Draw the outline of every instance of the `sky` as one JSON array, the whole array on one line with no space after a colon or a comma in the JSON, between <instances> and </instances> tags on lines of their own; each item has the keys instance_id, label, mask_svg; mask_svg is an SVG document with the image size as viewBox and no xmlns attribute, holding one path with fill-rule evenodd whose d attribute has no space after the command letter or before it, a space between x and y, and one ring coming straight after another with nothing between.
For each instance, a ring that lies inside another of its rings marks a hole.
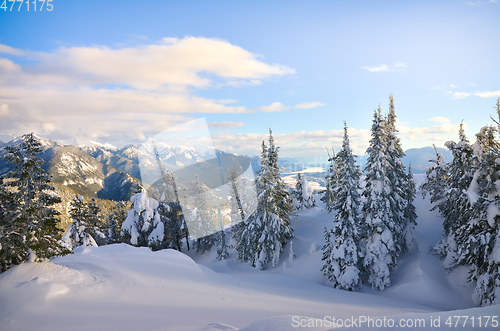
<instances>
[{"instance_id":1,"label":"sky","mask_svg":"<svg viewBox=\"0 0 500 331\"><path fill-rule=\"evenodd\" d=\"M224 151L249 155L258 154L271 127L281 155L303 161L325 161L327 148L340 149L343 133L343 121L347 122L352 146L356 154L363 154L368 146L374 109L379 106L387 113L390 93L394 96L399 134L404 149L435 145L442 148L446 140L458 140L458 123L462 122L471 142L481 127L492 123L490 116L496 116L495 103L500 94L500 42L500 3L495 0L473 1L232 1L69 1L53 0L49 2L38 1L36 12L33 3L7 2L0 9L0 140L4 141L29 132L64 142L80 138L121 146L131 143L139 144L151 136L188 121L206 117L215 146Z\"/></svg>"}]
</instances>

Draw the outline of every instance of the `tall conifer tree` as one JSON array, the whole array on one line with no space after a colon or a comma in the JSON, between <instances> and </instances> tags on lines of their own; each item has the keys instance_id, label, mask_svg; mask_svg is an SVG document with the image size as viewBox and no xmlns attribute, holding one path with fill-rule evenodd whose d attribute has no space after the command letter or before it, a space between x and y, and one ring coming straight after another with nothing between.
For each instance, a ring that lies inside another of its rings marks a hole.
<instances>
[{"instance_id":1,"label":"tall conifer tree","mask_svg":"<svg viewBox=\"0 0 500 331\"><path fill-rule=\"evenodd\" d=\"M4 176L1 182L4 200L2 207L6 209L3 213L2 228L0 232L2 236L0 257L2 255L2 271L13 265L29 259L35 261L57 255L69 253L59 243L60 231L57 227L59 214L53 206L61 201L54 193L54 188L51 184L51 177L41 167L44 162L38 155L41 151L41 145L33 133L22 136L22 142L17 146L6 146L7 153L5 157L9 163L14 164L14 169Z\"/></svg>"},{"instance_id":2,"label":"tall conifer tree","mask_svg":"<svg viewBox=\"0 0 500 331\"><path fill-rule=\"evenodd\" d=\"M395 267L399 250L397 246L397 237L396 233L399 229L398 220L394 218L394 214L391 208L391 184L388 172L391 166L386 154L387 148L387 139L384 128L385 124L381 114L380 106L375 110L371 132L371 137L370 144L366 152L369 155L365 169L366 176L365 183L365 189L362 195L366 198L363 208L363 223L367 230L366 239L366 252L363 263L369 278L368 282L375 288L382 290L386 287L391 285L390 278L390 270Z\"/></svg>"},{"instance_id":3,"label":"tall conifer tree","mask_svg":"<svg viewBox=\"0 0 500 331\"><path fill-rule=\"evenodd\" d=\"M278 147L275 146L272 132L270 129L269 140L269 147L262 143L261 167L256 181L256 185L258 197L258 204L256 210L249 216L245 220L237 234L237 244L238 258L243 261L250 262L252 266L264 269L269 261L274 268L278 264L283 247L288 239L294 235L290 226L290 217L292 210L288 193L285 185L279 174L278 159Z\"/></svg>"},{"instance_id":4,"label":"tall conifer tree","mask_svg":"<svg viewBox=\"0 0 500 331\"><path fill-rule=\"evenodd\" d=\"M405 188L410 179L409 179L404 166L401 160L405 155L402 148L400 140L397 136L395 107L394 104L394 99L391 93L390 97L389 110L385 122L385 133L387 141L385 154L389 163L387 170L387 175L390 181L390 187L389 198L392 213L391 218L396 225L394 233L394 237L397 249L402 252L406 251L408 248L405 237L405 229L407 229L409 220L404 217L407 202L414 201L405 195L407 192Z\"/></svg>"},{"instance_id":5,"label":"tall conifer tree","mask_svg":"<svg viewBox=\"0 0 500 331\"><path fill-rule=\"evenodd\" d=\"M344 138L342 148L337 155L337 159L341 165L338 170L339 174L339 181L335 193L337 198L334 202L333 209L336 213L334 224L329 234L325 233L325 240L327 241L323 247L323 260L325 261L322 269L326 277L337 287L347 290L352 290L360 286L361 282L361 272L362 266L361 261L363 254L363 249L361 242L363 231L360 220L360 214L361 198L359 193L361 172L356 164L355 158L350 147L349 142L347 126L344 121Z\"/></svg>"}]
</instances>

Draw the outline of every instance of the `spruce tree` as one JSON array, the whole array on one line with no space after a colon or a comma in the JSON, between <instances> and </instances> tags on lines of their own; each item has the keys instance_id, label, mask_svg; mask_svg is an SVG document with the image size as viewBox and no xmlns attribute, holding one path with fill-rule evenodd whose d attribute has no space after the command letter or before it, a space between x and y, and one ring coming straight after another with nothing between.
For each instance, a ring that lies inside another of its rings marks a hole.
<instances>
[{"instance_id":1,"label":"spruce tree","mask_svg":"<svg viewBox=\"0 0 500 331\"><path fill-rule=\"evenodd\" d=\"M403 252L404 251L409 251L413 244L413 241L416 223L417 216L416 209L414 205L414 201L416 196L416 186L413 174L411 168L411 163L408 169L407 179L404 186L403 196L405 197L405 202L403 216L404 220L406 221L404 230L403 231L403 238L404 240L402 244L404 248Z\"/></svg>"},{"instance_id":2,"label":"spruce tree","mask_svg":"<svg viewBox=\"0 0 500 331\"><path fill-rule=\"evenodd\" d=\"M406 191L405 187L410 182L404 166L401 160L405 155L401 145L400 140L397 136L396 122L396 118L394 103L394 99L391 93L390 97L389 110L385 122L384 129L387 141L385 154L386 154L389 165L387 168L387 173L390 183L389 200L391 205L390 209L392 212L391 218L395 225L394 238L396 245L396 249L402 252L406 251L408 247L405 236L405 229L410 227L409 220L404 217L404 213L406 208L406 203L413 200L405 196Z\"/></svg>"},{"instance_id":3,"label":"spruce tree","mask_svg":"<svg viewBox=\"0 0 500 331\"><path fill-rule=\"evenodd\" d=\"M217 238L216 237L217 247L217 259L220 260L226 259L228 256L228 246L226 242L226 240L225 231L223 226L221 217L218 218L218 233L216 234ZM220 216L221 215L220 211L220 207L218 207L218 215Z\"/></svg>"},{"instance_id":4,"label":"spruce tree","mask_svg":"<svg viewBox=\"0 0 500 331\"><path fill-rule=\"evenodd\" d=\"M292 204L294 208L298 210L310 208L314 207L316 204L312 188L305 178L304 179L299 172L298 175L295 188L292 191L291 198L292 196Z\"/></svg>"},{"instance_id":5,"label":"spruce tree","mask_svg":"<svg viewBox=\"0 0 500 331\"><path fill-rule=\"evenodd\" d=\"M164 225L164 238L161 244L158 248L153 248L153 250L167 248L171 248L180 251L182 250L182 243L184 238L187 238L188 234L188 229L184 217L180 203L175 201L172 201L167 203L168 202L159 203L158 210L162 221Z\"/></svg>"},{"instance_id":6,"label":"spruce tree","mask_svg":"<svg viewBox=\"0 0 500 331\"><path fill-rule=\"evenodd\" d=\"M57 227L59 214L53 206L61 201L54 193L55 189L51 184L51 177L42 168L43 161L38 155L41 151L41 145L33 133L23 136L20 144L16 146L8 146L4 147L7 152L5 156L8 162L14 165L14 169L2 177L1 183L2 207L3 211L1 217L1 244L0 255L3 271L28 259L36 261L58 255L66 254L70 251L64 249L58 241L61 232Z\"/></svg>"},{"instance_id":7,"label":"spruce tree","mask_svg":"<svg viewBox=\"0 0 500 331\"><path fill-rule=\"evenodd\" d=\"M500 179L499 173L500 167L495 161L496 155L483 151L479 161L479 167L476 172L468 193L472 204L468 213L469 219L466 223L461 225L455 232L457 264L467 265L471 266L470 281L476 281L476 286L473 298L476 303L482 306L490 305L494 303L500 303L500 296L498 292L500 288L500 275L499 271L500 263L500 250L499 235L500 193L495 183ZM486 133L494 128L488 128L480 134Z\"/></svg>"},{"instance_id":8,"label":"spruce tree","mask_svg":"<svg viewBox=\"0 0 500 331\"><path fill-rule=\"evenodd\" d=\"M126 202L124 201L118 201L113 208L113 218L116 223L117 238L116 242L124 242L122 239L121 232L121 228L124 221L125 221L128 214L129 209Z\"/></svg>"},{"instance_id":9,"label":"spruce tree","mask_svg":"<svg viewBox=\"0 0 500 331\"><path fill-rule=\"evenodd\" d=\"M246 262L250 262L252 266L264 269L269 261L274 268L278 264L283 247L288 239L294 235L290 226L290 217L292 210L287 189L279 174L278 161L278 147L275 146L272 132L270 129L269 140L269 147L262 143L261 168L258 174L256 185L258 197L258 204L256 210L249 216L245 220L237 234L237 243L238 259Z\"/></svg>"},{"instance_id":10,"label":"spruce tree","mask_svg":"<svg viewBox=\"0 0 500 331\"><path fill-rule=\"evenodd\" d=\"M63 241L67 243L72 250L73 250L81 246L98 246L92 234L96 232L92 230L92 225L95 210L90 211L89 205L85 204L83 196L74 197L71 204L70 217L72 221L63 237Z\"/></svg>"},{"instance_id":11,"label":"spruce tree","mask_svg":"<svg viewBox=\"0 0 500 331\"><path fill-rule=\"evenodd\" d=\"M106 227L107 231L106 232L105 245L113 244L119 242L119 234L118 225L117 221L115 217L115 213L108 214L108 218L106 222Z\"/></svg>"},{"instance_id":12,"label":"spruce tree","mask_svg":"<svg viewBox=\"0 0 500 331\"><path fill-rule=\"evenodd\" d=\"M339 179L337 167L336 157L334 149L332 147L332 155L327 151L329 156L328 160L330 163L327 173L325 176L326 188L324 195L320 200L324 202L328 211L331 212L333 208L333 203L336 198L334 194L335 189L337 185Z\"/></svg>"},{"instance_id":13,"label":"spruce tree","mask_svg":"<svg viewBox=\"0 0 500 331\"><path fill-rule=\"evenodd\" d=\"M452 152L453 160L447 165L448 175L446 183L447 190L442 201L437 206L443 217L443 226L444 232L447 237L445 240L440 240L434 248L439 255L445 257L444 265L447 270L455 267L460 259L456 238L457 230L461 227L467 224L471 216L472 207L467 192L472 181L474 172L474 168L473 164L474 160L473 150L464 132L462 122L459 130L459 142L447 141L444 145Z\"/></svg>"},{"instance_id":14,"label":"spruce tree","mask_svg":"<svg viewBox=\"0 0 500 331\"><path fill-rule=\"evenodd\" d=\"M365 153L369 154L365 171L366 175L365 182L365 189L362 195L366 198L363 208L363 223L366 230L366 251L363 262L364 268L368 274L368 281L372 287L381 290L390 285L390 270L395 267L398 254L400 250L398 246L396 232L400 230L398 220L391 209L391 184L388 172L391 166L387 154L387 138L384 129L384 121L381 115L380 105L375 111L371 131L370 145Z\"/></svg>"},{"instance_id":15,"label":"spruce tree","mask_svg":"<svg viewBox=\"0 0 500 331\"><path fill-rule=\"evenodd\" d=\"M428 193L430 197L430 201L433 205L432 210L439 208L439 206L444 206L443 201L444 203L445 195L447 188L448 175L447 166L443 154L438 151L434 144L433 146L436 154L435 159L428 161L432 163L427 170L425 180L421 186L422 195L424 199Z\"/></svg>"},{"instance_id":16,"label":"spruce tree","mask_svg":"<svg viewBox=\"0 0 500 331\"><path fill-rule=\"evenodd\" d=\"M303 208L304 199L302 193L303 190L302 185L302 178L300 173L298 173L295 188L292 190L291 194L292 204L295 209L299 210Z\"/></svg>"},{"instance_id":17,"label":"spruce tree","mask_svg":"<svg viewBox=\"0 0 500 331\"><path fill-rule=\"evenodd\" d=\"M98 245L104 245L106 242L106 233L108 229L106 228L106 224L102 221L100 216L101 208L98 203L98 202L95 198L91 198L91 200L88 204L89 217L88 222L89 232L95 240Z\"/></svg>"},{"instance_id":18,"label":"spruce tree","mask_svg":"<svg viewBox=\"0 0 500 331\"><path fill-rule=\"evenodd\" d=\"M363 249L361 242L363 231L360 218L360 214L361 198L359 193L361 172L356 164L355 158L350 147L347 126L344 121L344 138L342 148L337 155L340 166L338 170L339 175L339 179L335 194L337 198L334 202L333 209L336 213L335 219L333 227L329 232L325 234L325 243L323 247L323 256L324 264L322 268L323 273L333 284L333 286L346 290L352 290L361 286L361 261L363 254Z\"/></svg>"},{"instance_id":19,"label":"spruce tree","mask_svg":"<svg viewBox=\"0 0 500 331\"><path fill-rule=\"evenodd\" d=\"M500 180L500 166L498 162L500 155L499 150L500 142L497 127L483 127L480 132L476 135L477 139L473 147L475 154L475 171L467 192L470 201L471 207L467 215L470 219L457 229L455 235L457 251L457 263L471 266L470 281L475 281L476 285L473 297L474 303L484 306L495 304L500 304L500 190L497 184ZM500 120L500 97L497 102L497 113Z\"/></svg>"},{"instance_id":20,"label":"spruce tree","mask_svg":"<svg viewBox=\"0 0 500 331\"><path fill-rule=\"evenodd\" d=\"M474 171L473 166L473 150L464 132L462 123L460 123L459 136L459 142L448 141L444 145L452 152L453 158L448 167L449 173L447 180L447 185L448 189L445 195L445 199L442 206L437 208L443 211L444 220L443 223L444 230L446 235L452 234L462 225L467 222L468 216L466 212L469 208L469 201L466 192L469 187L472 180Z\"/></svg>"},{"instance_id":21,"label":"spruce tree","mask_svg":"<svg viewBox=\"0 0 500 331\"><path fill-rule=\"evenodd\" d=\"M148 197L146 193L137 193L130 198L132 206L126 218L121 227L121 236L125 242L129 243L135 246L144 247L154 247L163 241L164 231L164 226L158 211L158 202L154 199Z\"/></svg>"},{"instance_id":22,"label":"spruce tree","mask_svg":"<svg viewBox=\"0 0 500 331\"><path fill-rule=\"evenodd\" d=\"M26 260L26 252L19 248L23 247L22 238L17 233L16 223L12 222L13 217L16 209L14 193L9 189L5 183L6 179L2 176L0 179L0 272L3 272L14 266L19 264Z\"/></svg>"}]
</instances>

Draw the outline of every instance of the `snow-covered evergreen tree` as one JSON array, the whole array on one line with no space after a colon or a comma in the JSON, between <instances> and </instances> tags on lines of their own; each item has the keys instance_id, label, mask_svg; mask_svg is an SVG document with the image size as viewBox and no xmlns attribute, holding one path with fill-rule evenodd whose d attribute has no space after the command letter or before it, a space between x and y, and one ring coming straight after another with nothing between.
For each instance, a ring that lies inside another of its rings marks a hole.
<instances>
[{"instance_id":1,"label":"snow-covered evergreen tree","mask_svg":"<svg viewBox=\"0 0 500 331\"><path fill-rule=\"evenodd\" d=\"M323 265L321 270L328 279L328 275L334 270L329 271L331 264L332 266L333 259L332 261L334 247L333 243L331 239L332 233L331 229L327 229L325 226L323 233L324 233L324 244L322 248L322 257ZM311 255L311 249L310 247L309 252Z\"/></svg>"},{"instance_id":2,"label":"snow-covered evergreen tree","mask_svg":"<svg viewBox=\"0 0 500 331\"><path fill-rule=\"evenodd\" d=\"M436 155L435 159L428 161L432 163L430 167L427 169L425 181L422 183L421 188L423 199L428 193L430 196L430 201L433 205L431 210L435 210L440 206L444 206L443 201L444 203L445 195L447 188L448 175L447 166L443 154L438 151L434 145L433 145Z\"/></svg>"},{"instance_id":3,"label":"snow-covered evergreen tree","mask_svg":"<svg viewBox=\"0 0 500 331\"><path fill-rule=\"evenodd\" d=\"M20 144L16 146L4 146L7 153L5 157L8 162L14 165L14 169L3 176L1 181L2 189L2 220L0 256L3 270L28 259L35 261L57 255L62 255L70 252L62 247L58 240L61 232L57 227L59 214L53 206L61 201L54 193L54 188L51 184L51 177L41 167L44 162L37 154L41 152L41 144L32 133L23 136Z\"/></svg>"},{"instance_id":4,"label":"snow-covered evergreen tree","mask_svg":"<svg viewBox=\"0 0 500 331\"><path fill-rule=\"evenodd\" d=\"M344 138L342 148L337 155L338 163L340 165L338 169L339 179L335 192L337 198L334 202L333 209L336 213L333 227L329 234L325 234L325 240L328 240L323 247L323 257L324 263L322 270L326 277L333 283L334 287L338 287L347 290L352 290L360 286L361 282L361 261L363 254L363 249L361 242L363 231L360 221L360 214L361 198L359 193L361 172L356 164L355 158L350 147L347 126L344 121Z\"/></svg>"},{"instance_id":5,"label":"snow-covered evergreen tree","mask_svg":"<svg viewBox=\"0 0 500 331\"><path fill-rule=\"evenodd\" d=\"M443 211L444 220L443 225L446 235L453 234L459 227L467 222L468 218L467 211L470 207L468 197L466 192L470 185L474 174L473 161L473 150L464 132L462 122L459 131L459 142L448 141L444 145L452 152L453 158L448 167L449 175L447 182L448 189L445 195L444 205L438 208Z\"/></svg>"},{"instance_id":6,"label":"snow-covered evergreen tree","mask_svg":"<svg viewBox=\"0 0 500 331\"><path fill-rule=\"evenodd\" d=\"M398 254L400 250L396 241L398 237L395 233L400 230L397 216L391 209L391 185L388 173L391 166L387 154L387 138L384 129L384 122L381 115L380 105L375 112L371 132L370 145L365 153L369 154L365 169L366 177L363 195L366 199L363 208L363 224L367 231L366 238L366 251L363 263L365 269L368 274L368 281L372 287L381 290L390 285L390 270L395 267Z\"/></svg>"},{"instance_id":7,"label":"snow-covered evergreen tree","mask_svg":"<svg viewBox=\"0 0 500 331\"><path fill-rule=\"evenodd\" d=\"M116 220L115 215L116 214L112 213L108 215L108 218L106 222L106 232L105 245L113 244L119 242L119 235L118 224Z\"/></svg>"},{"instance_id":8,"label":"snow-covered evergreen tree","mask_svg":"<svg viewBox=\"0 0 500 331\"><path fill-rule=\"evenodd\" d=\"M229 254L228 251L228 246L226 242L226 240L225 231L222 223L222 219L220 216L218 219L218 231L216 240L217 242L217 258L218 260L222 260L227 258ZM219 216L221 215L219 206L218 208Z\"/></svg>"},{"instance_id":9,"label":"snow-covered evergreen tree","mask_svg":"<svg viewBox=\"0 0 500 331\"><path fill-rule=\"evenodd\" d=\"M500 192L497 185L500 181L500 166L496 163L497 155L483 150L479 159L479 167L475 173L473 180L469 188L468 193L472 205L468 215L470 219L458 228L455 233L457 264L464 264L472 267L470 279L477 282L473 298L476 303L482 306L500 303L500 257L499 229L500 209ZM490 127L483 129L479 135L485 135L496 129Z\"/></svg>"},{"instance_id":10,"label":"snow-covered evergreen tree","mask_svg":"<svg viewBox=\"0 0 500 331\"><path fill-rule=\"evenodd\" d=\"M296 185L295 183L295 188L292 189L291 194L291 199L292 205L295 209L299 210L304 208L304 199L302 193L303 190L302 185L302 177L300 173L298 173L297 176Z\"/></svg>"},{"instance_id":11,"label":"snow-covered evergreen tree","mask_svg":"<svg viewBox=\"0 0 500 331\"><path fill-rule=\"evenodd\" d=\"M338 174L335 151L332 147L332 155L328 152L329 156L328 160L330 163L327 173L325 176L326 189L323 196L320 200L324 202L328 211L332 211L333 207L333 203L337 197L334 196L334 192L339 178Z\"/></svg>"},{"instance_id":12,"label":"snow-covered evergreen tree","mask_svg":"<svg viewBox=\"0 0 500 331\"><path fill-rule=\"evenodd\" d=\"M405 198L405 202L403 216L406 222L405 227L403 231L403 236L404 240L402 244L404 248L403 251L409 251L413 244L413 242L417 216L416 209L414 205L414 201L416 196L416 186L410 163L408 171L407 178L404 187L403 195Z\"/></svg>"},{"instance_id":13,"label":"snow-covered evergreen tree","mask_svg":"<svg viewBox=\"0 0 500 331\"><path fill-rule=\"evenodd\" d=\"M95 198L91 198L91 200L88 204L89 217L88 222L89 229L88 230L89 232L95 240L98 246L105 245L107 240L106 237L106 233L108 230L106 226L106 222L102 222L100 212L101 212L101 208L98 203L98 202Z\"/></svg>"},{"instance_id":14,"label":"snow-covered evergreen tree","mask_svg":"<svg viewBox=\"0 0 500 331\"><path fill-rule=\"evenodd\" d=\"M170 248L182 251L183 242L184 238L189 251L188 230L184 217L180 203L175 201L173 202L167 202L159 203L158 210L162 221L164 225L164 237L163 241L159 247L153 248L154 250L159 249Z\"/></svg>"},{"instance_id":15,"label":"snow-covered evergreen tree","mask_svg":"<svg viewBox=\"0 0 500 331\"><path fill-rule=\"evenodd\" d=\"M500 155L499 150L500 142L497 128L491 127L484 127L477 135L477 140L473 147L476 162L474 175L467 192L470 201L471 207L468 213L469 220L457 229L455 235L457 251L457 263L472 266L470 281L476 281L476 287L473 296L474 302L482 306L494 304L500 304L500 184ZM497 102L497 113L500 120L500 97Z\"/></svg>"},{"instance_id":16,"label":"snow-covered evergreen tree","mask_svg":"<svg viewBox=\"0 0 500 331\"><path fill-rule=\"evenodd\" d=\"M17 223L12 222L17 208L16 208L14 192L6 186L3 175L0 179L0 272L3 272L16 265L17 265L26 260L26 252L20 248L23 246L22 239L17 233Z\"/></svg>"},{"instance_id":17,"label":"snow-covered evergreen tree","mask_svg":"<svg viewBox=\"0 0 500 331\"><path fill-rule=\"evenodd\" d=\"M71 205L70 216L72 221L62 239L73 250L81 246L93 246L97 247L98 245L93 237L91 231L92 223L92 212L89 207L84 201L83 195L78 197L74 197Z\"/></svg>"},{"instance_id":18,"label":"snow-covered evergreen tree","mask_svg":"<svg viewBox=\"0 0 500 331\"><path fill-rule=\"evenodd\" d=\"M439 241L435 247L435 251L440 255L445 257L444 265L446 269L450 269L456 266L460 259L456 238L457 230L468 222L471 217L470 213L472 209L467 191L472 181L475 170L473 164L474 160L473 149L464 133L463 127L461 122L459 132L459 142L447 141L444 145L452 152L453 160L447 165L448 175L446 183L447 189L442 200L437 206L443 217L443 224L444 232L447 238Z\"/></svg>"},{"instance_id":19,"label":"snow-covered evergreen tree","mask_svg":"<svg viewBox=\"0 0 500 331\"><path fill-rule=\"evenodd\" d=\"M299 172L298 175L295 188L292 191L292 204L294 208L298 210L310 208L314 207L316 204L315 199L313 193L313 189L304 177L303 178Z\"/></svg>"},{"instance_id":20,"label":"snow-covered evergreen tree","mask_svg":"<svg viewBox=\"0 0 500 331\"><path fill-rule=\"evenodd\" d=\"M238 258L243 261L250 262L252 266L264 269L269 261L274 268L278 264L283 247L287 240L291 238L293 234L290 224L290 216L292 212L292 208L290 203L287 189L279 174L278 161L278 147L275 146L271 129L270 131L268 147L262 142L261 169L258 173L256 184L258 196L258 204L256 210L249 216L245 220L237 234L237 244Z\"/></svg>"},{"instance_id":21,"label":"snow-covered evergreen tree","mask_svg":"<svg viewBox=\"0 0 500 331\"><path fill-rule=\"evenodd\" d=\"M135 246L150 247L155 245L159 242L163 241L164 235L164 226L158 211L158 202L154 199L148 197L146 193L137 193L131 197L132 207L121 227L121 236L125 241Z\"/></svg>"},{"instance_id":22,"label":"snow-covered evergreen tree","mask_svg":"<svg viewBox=\"0 0 500 331\"><path fill-rule=\"evenodd\" d=\"M391 218L395 225L395 229L393 232L396 248L402 252L406 251L409 247L406 242L405 230L410 228L409 220L404 217L407 202L413 202L413 198L405 197L407 183L409 183L409 179L404 166L401 160L405 155L401 145L400 140L397 136L396 121L396 117L394 103L394 99L391 93L390 97L389 110L386 118L384 129L387 141L385 154L387 158L389 165L386 169L390 183L389 200L391 205L390 208L392 212Z\"/></svg>"}]
</instances>

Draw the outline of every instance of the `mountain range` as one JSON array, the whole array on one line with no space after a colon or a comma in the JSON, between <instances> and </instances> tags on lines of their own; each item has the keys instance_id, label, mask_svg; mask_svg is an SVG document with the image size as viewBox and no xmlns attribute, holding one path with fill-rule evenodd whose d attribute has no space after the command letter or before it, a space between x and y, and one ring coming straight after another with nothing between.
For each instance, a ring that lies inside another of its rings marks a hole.
<instances>
[{"instance_id":1,"label":"mountain range","mask_svg":"<svg viewBox=\"0 0 500 331\"><path fill-rule=\"evenodd\" d=\"M133 183L141 181L141 171L143 176L149 176L149 172L158 174L158 166L154 158L143 149L133 145L127 145L121 148L110 145L87 141L77 145L65 145L42 137L38 138L43 147L40 156L45 162L43 168L53 176L54 182L58 188L70 192L75 195L81 195L111 200L129 200ZM228 177L228 172L235 167L240 174L249 167L248 160L256 173L260 168L259 155L244 157L217 150L211 150L205 151L205 155L200 155L195 148L185 147L173 147L159 143L157 151L167 168L183 179L183 183L188 186L196 173L206 185L213 188L221 185L221 181ZM408 149L402 161L407 167L411 162L413 173L424 173L430 164L429 160L435 157L434 147ZM302 171L302 164L291 158L280 158L280 169L285 172ZM3 157L7 151L0 147L0 176L13 168ZM21 136L6 143L0 142L0 146L12 146L21 143ZM445 157L447 161L452 159L451 153L443 148L437 148ZM363 169L368 155L359 156L358 161ZM141 183L146 186L159 183ZM211 159L207 155L212 155ZM217 158L212 157L217 154Z\"/></svg>"},{"instance_id":2,"label":"mountain range","mask_svg":"<svg viewBox=\"0 0 500 331\"><path fill-rule=\"evenodd\" d=\"M41 144L42 151L39 155L44 161L42 168L47 172L52 175L55 186L60 190L67 192L71 192L75 195L80 195L110 200L128 200L131 194L131 189L134 182L139 182L139 180L131 175L112 166L101 162L97 159L88 154L85 150L73 145L63 145L55 141L49 140L41 137L37 137ZM1 147L0 152L0 175L6 173L12 169L13 165L9 164L3 156L7 153L5 149ZM22 137L18 137L7 143L2 147L18 145L22 141Z\"/></svg>"}]
</instances>

